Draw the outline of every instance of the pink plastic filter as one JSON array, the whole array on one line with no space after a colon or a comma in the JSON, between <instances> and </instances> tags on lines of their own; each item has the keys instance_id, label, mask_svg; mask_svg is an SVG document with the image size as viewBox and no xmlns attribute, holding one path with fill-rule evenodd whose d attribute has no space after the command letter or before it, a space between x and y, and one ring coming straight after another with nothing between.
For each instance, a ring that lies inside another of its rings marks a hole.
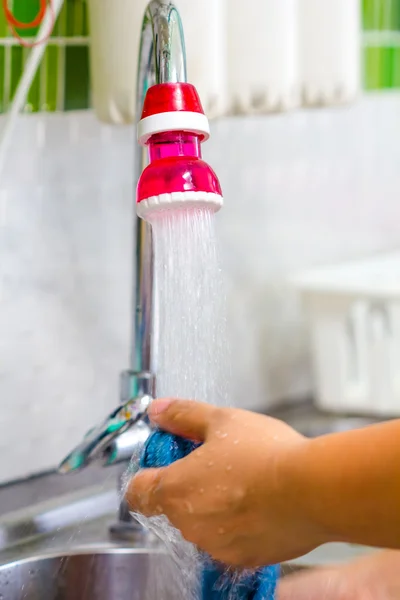
<instances>
[{"instance_id":1,"label":"pink plastic filter","mask_svg":"<svg viewBox=\"0 0 400 600\"><path fill-rule=\"evenodd\" d=\"M201 143L209 137L208 121L203 111L196 89L192 85L184 83L160 84L150 87L146 95L142 116L138 126L138 142L148 147L149 163L141 175L137 189L137 214L147 220L158 211L207 208L213 211L219 210L223 204L222 192L217 176L208 164L201 158Z\"/></svg>"}]
</instances>

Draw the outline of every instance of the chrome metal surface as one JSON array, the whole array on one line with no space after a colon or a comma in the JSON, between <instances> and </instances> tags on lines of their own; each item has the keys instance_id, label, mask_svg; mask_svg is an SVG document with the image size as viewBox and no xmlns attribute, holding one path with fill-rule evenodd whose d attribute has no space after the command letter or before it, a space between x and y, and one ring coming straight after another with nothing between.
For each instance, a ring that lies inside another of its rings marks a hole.
<instances>
[{"instance_id":1,"label":"chrome metal surface","mask_svg":"<svg viewBox=\"0 0 400 600\"><path fill-rule=\"evenodd\" d=\"M161 549L151 549L139 546L135 548L118 548L96 547L74 550L63 553L41 554L0 566L0 600L176 600L176 592L173 577L168 576L172 571L172 558ZM300 565L288 564L282 566L282 577L307 567Z\"/></svg>"},{"instance_id":2,"label":"chrome metal surface","mask_svg":"<svg viewBox=\"0 0 400 600\"><path fill-rule=\"evenodd\" d=\"M129 370L122 372L120 379L120 398L122 405L136 398L139 398L143 396L147 396L154 397L155 391L155 375L149 372L140 372L140 373Z\"/></svg>"},{"instance_id":3,"label":"chrome metal surface","mask_svg":"<svg viewBox=\"0 0 400 600\"><path fill-rule=\"evenodd\" d=\"M103 452L107 452L107 448L114 439L125 432L131 427L143 419L152 400L151 396L144 395L132 399L114 409L103 422L90 431L88 433L79 445L65 458L59 467L59 472L63 474L78 470L86 466Z\"/></svg>"},{"instance_id":4,"label":"chrome metal surface","mask_svg":"<svg viewBox=\"0 0 400 600\"><path fill-rule=\"evenodd\" d=\"M152 0L148 5L143 19L137 77L136 111L138 120L141 114L145 95L149 87L157 83L186 82L186 58L184 38L181 20L176 8L170 1ZM134 259L136 278L132 296L134 317L132 327L130 369L135 372L148 371L156 373L156 344L153 317L153 251L150 225L136 216L136 245ZM135 164L135 186L147 162L147 153L142 147L137 149Z\"/></svg>"},{"instance_id":5,"label":"chrome metal surface","mask_svg":"<svg viewBox=\"0 0 400 600\"><path fill-rule=\"evenodd\" d=\"M45 555L19 561L0 567L0 587L2 600L153 600L174 600L174 591L170 578L166 577L171 559L164 553L155 550L139 549L98 549L86 551L79 551L56 555Z\"/></svg>"},{"instance_id":6,"label":"chrome metal surface","mask_svg":"<svg viewBox=\"0 0 400 600\"><path fill-rule=\"evenodd\" d=\"M23 509L0 519L0 563L14 558L12 548L19 548L16 556L21 557L21 547L27 546L27 553L33 552L40 542L40 550L65 543L69 540L76 544L80 541L82 532L87 539L87 531L91 529L90 524L96 523L96 519L103 523L105 515L114 515L118 507L118 496L114 485L112 489L103 489L99 487L95 487L80 493L69 494L54 500ZM63 531L70 531L66 539L63 535ZM101 534L103 542L106 538L104 530ZM3 552L7 552L6 556L2 557ZM56 535L60 538L58 542ZM87 520L90 514L90 521Z\"/></svg>"},{"instance_id":7,"label":"chrome metal surface","mask_svg":"<svg viewBox=\"0 0 400 600\"><path fill-rule=\"evenodd\" d=\"M127 463L133 455L137 455L143 447L150 433L151 429L149 425L143 421L139 421L134 427L112 440L111 444L106 447L104 454L105 466L121 463Z\"/></svg>"}]
</instances>

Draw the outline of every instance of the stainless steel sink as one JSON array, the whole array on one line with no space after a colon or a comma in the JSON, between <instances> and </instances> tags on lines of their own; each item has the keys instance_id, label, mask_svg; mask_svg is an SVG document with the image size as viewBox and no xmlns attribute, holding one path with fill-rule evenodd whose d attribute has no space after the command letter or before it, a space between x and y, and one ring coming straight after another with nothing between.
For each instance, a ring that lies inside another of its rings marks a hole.
<instances>
[{"instance_id":1,"label":"stainless steel sink","mask_svg":"<svg viewBox=\"0 0 400 600\"><path fill-rule=\"evenodd\" d=\"M161 552L144 549L105 549L97 548L63 554L41 555L0 566L0 600L172 600L176 597L169 578L166 575L171 558Z\"/></svg>"},{"instance_id":2,"label":"stainless steel sink","mask_svg":"<svg viewBox=\"0 0 400 600\"><path fill-rule=\"evenodd\" d=\"M164 552L145 548L88 548L90 549L71 551L64 554L44 554L6 564L0 567L0 600L176 600L177 594L173 584L172 567L172 559ZM283 568L283 575L302 567L291 565Z\"/></svg>"}]
</instances>

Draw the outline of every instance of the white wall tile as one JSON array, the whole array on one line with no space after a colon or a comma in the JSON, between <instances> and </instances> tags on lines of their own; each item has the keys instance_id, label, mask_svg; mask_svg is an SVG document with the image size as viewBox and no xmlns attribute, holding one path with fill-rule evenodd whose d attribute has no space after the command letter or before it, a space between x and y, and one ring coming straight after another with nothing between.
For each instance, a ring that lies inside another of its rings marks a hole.
<instances>
[{"instance_id":1,"label":"white wall tile","mask_svg":"<svg viewBox=\"0 0 400 600\"><path fill-rule=\"evenodd\" d=\"M21 118L0 188L0 482L56 465L88 428L118 401L118 377L128 360L131 263L133 129L101 127L90 113L67 115L33 116ZM228 289L228 306L234 351L234 401L247 408L265 408L273 401L306 393L312 389L306 328L298 299L286 284L287 274L311 265L351 258L400 245L400 231L398 202L400 151L400 99L392 95L378 99L371 97L348 109L297 113L266 118L227 119L213 123L213 136L205 147L205 155L221 178L227 205L218 217L218 230ZM39 148L37 128L45 128L45 147Z\"/></svg>"}]
</instances>

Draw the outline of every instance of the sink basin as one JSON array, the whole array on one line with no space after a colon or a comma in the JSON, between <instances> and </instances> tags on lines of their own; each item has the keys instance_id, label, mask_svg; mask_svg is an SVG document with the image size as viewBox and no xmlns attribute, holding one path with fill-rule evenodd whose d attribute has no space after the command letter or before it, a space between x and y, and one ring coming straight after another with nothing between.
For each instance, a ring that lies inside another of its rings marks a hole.
<instances>
[{"instance_id":1,"label":"sink basin","mask_svg":"<svg viewBox=\"0 0 400 600\"><path fill-rule=\"evenodd\" d=\"M121 549L89 549L63 554L43 555L6 564L0 567L0 600L172 600L176 597L166 574L171 559L165 553L144 549Z\"/></svg>"},{"instance_id":2,"label":"sink basin","mask_svg":"<svg viewBox=\"0 0 400 600\"><path fill-rule=\"evenodd\" d=\"M39 555L9 563L0 566L0 600L177 600L177 594L173 582L171 558L162 551L144 548L89 548L63 553ZM282 566L282 576L305 567L290 564Z\"/></svg>"}]
</instances>

